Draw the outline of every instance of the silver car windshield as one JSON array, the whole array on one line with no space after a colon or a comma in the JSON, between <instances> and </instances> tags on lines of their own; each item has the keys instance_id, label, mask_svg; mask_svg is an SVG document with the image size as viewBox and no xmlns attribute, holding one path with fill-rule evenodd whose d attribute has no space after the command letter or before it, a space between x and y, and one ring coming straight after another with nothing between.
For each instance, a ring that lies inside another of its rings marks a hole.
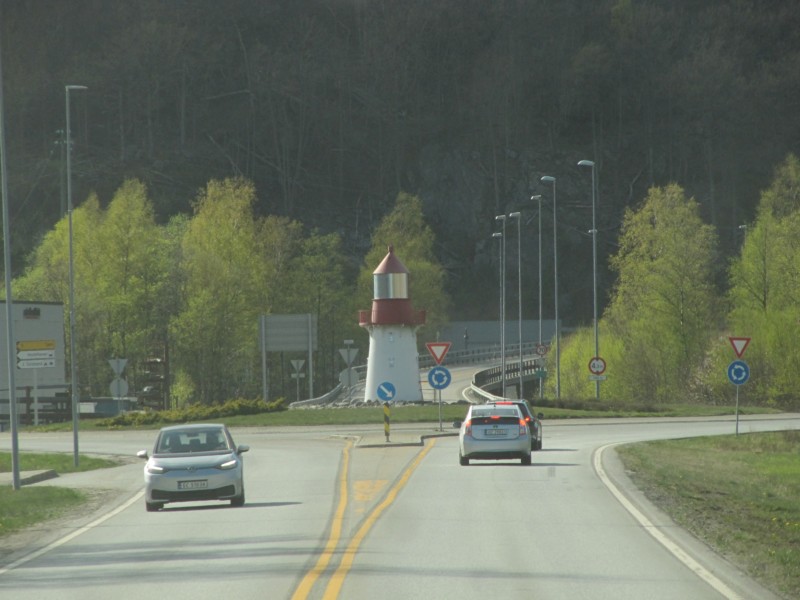
<instances>
[{"instance_id":1,"label":"silver car windshield","mask_svg":"<svg viewBox=\"0 0 800 600\"><path fill-rule=\"evenodd\" d=\"M158 444L155 451L158 454L171 454L228 450L229 448L227 440L223 432L217 428L212 430L177 430L165 432L159 437Z\"/></svg>"}]
</instances>

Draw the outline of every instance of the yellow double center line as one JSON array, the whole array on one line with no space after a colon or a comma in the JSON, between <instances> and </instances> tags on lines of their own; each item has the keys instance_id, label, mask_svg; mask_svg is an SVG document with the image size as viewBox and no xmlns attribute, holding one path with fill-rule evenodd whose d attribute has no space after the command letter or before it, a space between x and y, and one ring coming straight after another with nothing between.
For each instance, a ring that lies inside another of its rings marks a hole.
<instances>
[{"instance_id":1,"label":"yellow double center line","mask_svg":"<svg viewBox=\"0 0 800 600\"><path fill-rule=\"evenodd\" d=\"M383 512L391 505L416 469L435 443L433 438L415 458L384 498L371 512L348 545L338 567L331 577L323 595L323 600L337 600L346 577L352 566L361 543ZM340 498L331 528L331 532L325 547L315 566L305 575L292 596L292 600L306 600L317 580L327 568L340 541L343 521L348 499L348 482L349 460L352 443L348 442L343 452L343 466L339 480Z\"/></svg>"}]
</instances>

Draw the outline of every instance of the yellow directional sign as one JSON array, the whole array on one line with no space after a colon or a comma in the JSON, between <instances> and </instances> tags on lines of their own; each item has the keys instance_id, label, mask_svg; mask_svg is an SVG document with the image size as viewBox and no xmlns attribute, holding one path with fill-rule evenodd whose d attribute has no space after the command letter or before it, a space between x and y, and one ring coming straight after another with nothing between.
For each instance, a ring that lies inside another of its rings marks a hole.
<instances>
[{"instance_id":1,"label":"yellow directional sign","mask_svg":"<svg viewBox=\"0 0 800 600\"><path fill-rule=\"evenodd\" d=\"M46 350L54 350L56 347L56 340L27 340L25 341L18 341L16 344L17 351Z\"/></svg>"}]
</instances>

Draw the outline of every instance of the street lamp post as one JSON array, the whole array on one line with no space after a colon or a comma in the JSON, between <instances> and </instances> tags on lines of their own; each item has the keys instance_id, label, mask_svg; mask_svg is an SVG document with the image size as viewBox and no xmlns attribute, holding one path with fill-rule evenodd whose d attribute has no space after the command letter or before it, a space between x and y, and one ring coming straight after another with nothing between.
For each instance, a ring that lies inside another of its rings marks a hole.
<instances>
[{"instance_id":1,"label":"street lamp post","mask_svg":"<svg viewBox=\"0 0 800 600\"><path fill-rule=\"evenodd\" d=\"M499 240L498 249L499 247L499 277L500 299L500 308L499 312L500 326L501 365L501 370L504 374L505 364L504 341L505 319L504 302L503 281L504 277L503 260L503 234L500 232L495 232L492 237ZM503 375L502 383L503 387L505 384L505 380Z\"/></svg>"},{"instance_id":2,"label":"street lamp post","mask_svg":"<svg viewBox=\"0 0 800 600\"><path fill-rule=\"evenodd\" d=\"M542 346L542 321L543 317L542 308L543 301L542 294L542 236L541 205L542 195L536 195L531 197L532 200L538 200L538 305L539 309L538 322L538 345ZM543 399L543 394L544 388L542 378L539 382L540 399Z\"/></svg>"},{"instance_id":3,"label":"street lamp post","mask_svg":"<svg viewBox=\"0 0 800 600\"><path fill-rule=\"evenodd\" d=\"M505 214L494 217L496 220L502 222L502 232L500 236L501 244L500 276L501 280L501 369L502 391L502 397L506 397L506 352L505 331L506 295L506 278L505 274L506 252L506 226L507 216Z\"/></svg>"},{"instance_id":4,"label":"street lamp post","mask_svg":"<svg viewBox=\"0 0 800 600\"><path fill-rule=\"evenodd\" d=\"M9 399L9 415L11 439L11 461L12 489L17 491L21 488L16 387L15 378L16 364L14 351L15 347L14 334L13 301L11 282L11 242L9 214L8 180L5 139L4 99L2 65L0 60L0 198L2 205L2 228L4 260L5 309L7 366Z\"/></svg>"},{"instance_id":5,"label":"street lamp post","mask_svg":"<svg viewBox=\"0 0 800 600\"><path fill-rule=\"evenodd\" d=\"M519 398L524 400L523 374L522 363L523 363L522 332L522 284L521 275L522 271L521 266L521 212L512 212L507 216L517 220L518 230L518 321L519 365L518 373L519 375Z\"/></svg>"},{"instance_id":6,"label":"street lamp post","mask_svg":"<svg viewBox=\"0 0 800 600\"><path fill-rule=\"evenodd\" d=\"M592 173L592 228L590 232L592 236L593 264L593 317L594 321L595 357L599 357L599 338L598 325L597 284L597 238L596 215L596 167L595 162L588 160L582 160L578 162L578 166L586 166L591 167ZM600 382L597 378L595 381L596 393L596 399L600 399Z\"/></svg>"},{"instance_id":7,"label":"street lamp post","mask_svg":"<svg viewBox=\"0 0 800 600\"><path fill-rule=\"evenodd\" d=\"M66 103L66 151L68 230L69 291L70 317L70 371L73 427L74 465L79 466L79 443L78 439L79 419L79 400L77 382L76 337L75 319L74 274L73 233L73 212L71 178L71 150L70 105L70 92L74 90L86 90L87 86L77 85L65 85Z\"/></svg>"},{"instance_id":8,"label":"street lamp post","mask_svg":"<svg viewBox=\"0 0 800 600\"><path fill-rule=\"evenodd\" d=\"M559 318L558 285L557 237L557 222L556 183L556 178L551 176L542 176L540 180L545 183L552 183L553 193L553 245L554 267L554 307L555 329L555 347L556 365L556 398L560 400L560 335Z\"/></svg>"}]
</instances>

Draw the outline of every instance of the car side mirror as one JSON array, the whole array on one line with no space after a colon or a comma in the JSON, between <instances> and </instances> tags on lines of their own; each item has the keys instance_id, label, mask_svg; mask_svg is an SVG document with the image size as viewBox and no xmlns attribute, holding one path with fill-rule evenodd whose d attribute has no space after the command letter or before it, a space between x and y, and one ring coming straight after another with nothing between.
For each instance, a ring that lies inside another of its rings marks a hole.
<instances>
[{"instance_id":1,"label":"car side mirror","mask_svg":"<svg viewBox=\"0 0 800 600\"><path fill-rule=\"evenodd\" d=\"M454 429L455 428L460 428L462 424L462 421L460 420L454 420L452 425Z\"/></svg>"},{"instance_id":2,"label":"car side mirror","mask_svg":"<svg viewBox=\"0 0 800 600\"><path fill-rule=\"evenodd\" d=\"M250 447L247 445L239 445L236 450L236 453L240 455L245 452L249 451Z\"/></svg>"},{"instance_id":3,"label":"car side mirror","mask_svg":"<svg viewBox=\"0 0 800 600\"><path fill-rule=\"evenodd\" d=\"M544 414L541 412L540 412L537 414L537 418L541 420L542 419L544 418Z\"/></svg>"},{"instance_id":4,"label":"car side mirror","mask_svg":"<svg viewBox=\"0 0 800 600\"><path fill-rule=\"evenodd\" d=\"M150 459L149 458L147 450L141 450L136 453L136 457L146 460Z\"/></svg>"}]
</instances>

